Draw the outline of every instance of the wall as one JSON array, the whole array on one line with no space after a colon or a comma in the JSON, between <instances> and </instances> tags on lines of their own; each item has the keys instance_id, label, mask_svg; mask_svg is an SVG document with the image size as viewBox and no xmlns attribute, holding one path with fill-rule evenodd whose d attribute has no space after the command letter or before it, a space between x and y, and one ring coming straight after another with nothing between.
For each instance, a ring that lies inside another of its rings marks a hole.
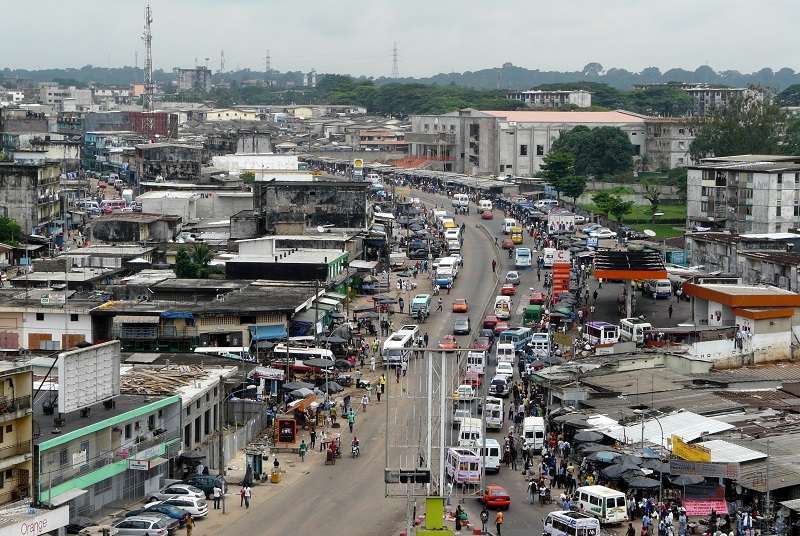
<instances>
[{"instance_id":1,"label":"wall","mask_svg":"<svg viewBox=\"0 0 800 536\"><path fill-rule=\"evenodd\" d=\"M37 312L27 311L23 313L23 321L20 333L20 343L23 348L34 349L40 348L31 347L30 343L40 339L42 335L49 335L51 341L58 341L54 349L60 349L64 342L63 338L65 334L69 335L73 344L81 337L88 342L93 342L91 317L88 312L68 309L66 313L59 309L48 309L42 308L39 312L44 315L44 320L36 320ZM78 314L77 321L71 319L71 314Z\"/></svg>"},{"instance_id":2,"label":"wall","mask_svg":"<svg viewBox=\"0 0 800 536\"><path fill-rule=\"evenodd\" d=\"M206 194L200 194L196 200L196 217L201 220L206 219L216 220L229 219L234 215L244 210L253 210L253 194L249 192L211 192Z\"/></svg>"},{"instance_id":3,"label":"wall","mask_svg":"<svg viewBox=\"0 0 800 536\"><path fill-rule=\"evenodd\" d=\"M621 194L620 197L626 201L632 201L638 205L650 206L650 203L643 195L645 188L641 182L629 183L620 183L591 180L587 182L585 192L578 199L578 204L589 203L593 203L592 197L597 191L610 190L616 188L624 188L633 190L633 193L629 193ZM682 203L675 186L665 185L658 185L658 189L661 193L661 204Z\"/></svg>"},{"instance_id":4,"label":"wall","mask_svg":"<svg viewBox=\"0 0 800 536\"><path fill-rule=\"evenodd\" d=\"M23 232L30 234L36 232L36 227L57 217L60 213L60 204L58 199L60 167L58 164L49 164L42 166L37 166L6 164L0 164L0 216L5 216L16 220L22 228Z\"/></svg>"},{"instance_id":5,"label":"wall","mask_svg":"<svg viewBox=\"0 0 800 536\"><path fill-rule=\"evenodd\" d=\"M89 230L90 236L92 241L96 240L109 243L126 242L137 242L149 238L142 235L141 231L149 229L146 225L142 225L138 222L132 221L98 220L91 223Z\"/></svg>"},{"instance_id":6,"label":"wall","mask_svg":"<svg viewBox=\"0 0 800 536\"><path fill-rule=\"evenodd\" d=\"M136 199L142 203L142 213L176 216L181 217L184 223L197 221L197 195L172 195L168 192L158 192L160 193L146 194Z\"/></svg>"}]
</instances>

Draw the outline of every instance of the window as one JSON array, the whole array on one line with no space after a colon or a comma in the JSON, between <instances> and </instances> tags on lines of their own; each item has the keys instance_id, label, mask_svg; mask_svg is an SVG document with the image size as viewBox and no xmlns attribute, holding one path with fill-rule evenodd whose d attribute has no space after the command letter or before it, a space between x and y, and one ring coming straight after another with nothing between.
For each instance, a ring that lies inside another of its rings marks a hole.
<instances>
[{"instance_id":1,"label":"window","mask_svg":"<svg viewBox=\"0 0 800 536\"><path fill-rule=\"evenodd\" d=\"M746 207L745 211L746 215L751 216L752 214L752 206L746 206Z\"/></svg>"},{"instance_id":2,"label":"window","mask_svg":"<svg viewBox=\"0 0 800 536\"><path fill-rule=\"evenodd\" d=\"M794 205L794 216L796 217L800 217L800 205Z\"/></svg>"},{"instance_id":3,"label":"window","mask_svg":"<svg viewBox=\"0 0 800 536\"><path fill-rule=\"evenodd\" d=\"M137 420L134 424L134 429L135 431L139 431L140 429L140 422L138 421Z\"/></svg>"},{"instance_id":4,"label":"window","mask_svg":"<svg viewBox=\"0 0 800 536\"><path fill-rule=\"evenodd\" d=\"M162 418L163 416L163 409L159 409L158 412L158 418Z\"/></svg>"},{"instance_id":5,"label":"window","mask_svg":"<svg viewBox=\"0 0 800 536\"><path fill-rule=\"evenodd\" d=\"M427 123L423 125L423 130L426 132L428 132L430 127L429 128L429 123L428 125Z\"/></svg>"},{"instance_id":6,"label":"window","mask_svg":"<svg viewBox=\"0 0 800 536\"><path fill-rule=\"evenodd\" d=\"M633 150L634 154L638 155L641 154L641 146L638 144L634 144L633 146Z\"/></svg>"},{"instance_id":7,"label":"window","mask_svg":"<svg viewBox=\"0 0 800 536\"><path fill-rule=\"evenodd\" d=\"M9 469L10 470L6 470L5 474L5 478L8 479L12 479L13 477L13 470Z\"/></svg>"},{"instance_id":8,"label":"window","mask_svg":"<svg viewBox=\"0 0 800 536\"><path fill-rule=\"evenodd\" d=\"M103 493L111 490L112 486L112 478L108 478L97 482L94 486L94 493Z\"/></svg>"},{"instance_id":9,"label":"window","mask_svg":"<svg viewBox=\"0 0 800 536\"><path fill-rule=\"evenodd\" d=\"M5 432L7 433L11 433L13 430L13 426L12 424L8 424L7 426L6 424Z\"/></svg>"},{"instance_id":10,"label":"window","mask_svg":"<svg viewBox=\"0 0 800 536\"><path fill-rule=\"evenodd\" d=\"M70 321L73 322L78 322L79 320L79 315L74 313L70 314Z\"/></svg>"},{"instance_id":11,"label":"window","mask_svg":"<svg viewBox=\"0 0 800 536\"><path fill-rule=\"evenodd\" d=\"M216 387L214 387L213 392L213 396L216 397L217 397L218 393L218 388Z\"/></svg>"},{"instance_id":12,"label":"window","mask_svg":"<svg viewBox=\"0 0 800 536\"><path fill-rule=\"evenodd\" d=\"M778 173L777 176L777 184L782 184L782 173Z\"/></svg>"},{"instance_id":13,"label":"window","mask_svg":"<svg viewBox=\"0 0 800 536\"><path fill-rule=\"evenodd\" d=\"M208 392L206 392L205 398L206 402L209 402L210 400L210 393Z\"/></svg>"},{"instance_id":14,"label":"window","mask_svg":"<svg viewBox=\"0 0 800 536\"><path fill-rule=\"evenodd\" d=\"M527 144L523 144L519 146L519 155L522 156L527 156L528 154L528 146Z\"/></svg>"},{"instance_id":15,"label":"window","mask_svg":"<svg viewBox=\"0 0 800 536\"><path fill-rule=\"evenodd\" d=\"M708 194L708 188L706 187L701 187L701 196L707 196Z\"/></svg>"},{"instance_id":16,"label":"window","mask_svg":"<svg viewBox=\"0 0 800 536\"><path fill-rule=\"evenodd\" d=\"M776 215L777 217L781 217L781 206L776 206Z\"/></svg>"},{"instance_id":17,"label":"window","mask_svg":"<svg viewBox=\"0 0 800 536\"><path fill-rule=\"evenodd\" d=\"M536 148L536 155L539 156L543 156L544 154L544 146L542 145L537 145Z\"/></svg>"},{"instance_id":18,"label":"window","mask_svg":"<svg viewBox=\"0 0 800 536\"><path fill-rule=\"evenodd\" d=\"M39 321L44 321L45 317L44 318L44 313L36 313L36 320Z\"/></svg>"},{"instance_id":19,"label":"window","mask_svg":"<svg viewBox=\"0 0 800 536\"><path fill-rule=\"evenodd\" d=\"M67 449L62 449L59 453L59 465L63 466L68 464L68 460Z\"/></svg>"},{"instance_id":20,"label":"window","mask_svg":"<svg viewBox=\"0 0 800 536\"><path fill-rule=\"evenodd\" d=\"M148 416L148 429L153 431L156 427L156 419L155 415L152 415Z\"/></svg>"},{"instance_id":21,"label":"window","mask_svg":"<svg viewBox=\"0 0 800 536\"><path fill-rule=\"evenodd\" d=\"M188 405L185 410L186 417L187 416L191 415L190 414L190 408Z\"/></svg>"},{"instance_id":22,"label":"window","mask_svg":"<svg viewBox=\"0 0 800 536\"><path fill-rule=\"evenodd\" d=\"M132 428L131 424L126 424L124 428L124 437L126 440L131 438L132 436Z\"/></svg>"},{"instance_id":23,"label":"window","mask_svg":"<svg viewBox=\"0 0 800 536\"><path fill-rule=\"evenodd\" d=\"M243 315L241 316L240 317L240 324L254 324L258 321L254 315Z\"/></svg>"},{"instance_id":24,"label":"window","mask_svg":"<svg viewBox=\"0 0 800 536\"><path fill-rule=\"evenodd\" d=\"M679 128L678 131L679 134L683 135L685 133L685 129L681 128Z\"/></svg>"},{"instance_id":25,"label":"window","mask_svg":"<svg viewBox=\"0 0 800 536\"><path fill-rule=\"evenodd\" d=\"M200 409L201 403L202 402L198 399L196 402L196 408L199 409Z\"/></svg>"}]
</instances>

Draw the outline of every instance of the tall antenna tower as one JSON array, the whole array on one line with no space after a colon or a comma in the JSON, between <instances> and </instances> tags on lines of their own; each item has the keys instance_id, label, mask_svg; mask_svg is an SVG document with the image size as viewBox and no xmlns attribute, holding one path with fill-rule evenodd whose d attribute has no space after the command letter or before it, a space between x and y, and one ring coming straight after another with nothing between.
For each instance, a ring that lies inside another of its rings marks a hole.
<instances>
[{"instance_id":1,"label":"tall antenna tower","mask_svg":"<svg viewBox=\"0 0 800 536\"><path fill-rule=\"evenodd\" d=\"M266 50L265 63L265 75L269 75L271 71L271 59L270 50L268 49Z\"/></svg>"},{"instance_id":2,"label":"tall antenna tower","mask_svg":"<svg viewBox=\"0 0 800 536\"><path fill-rule=\"evenodd\" d=\"M145 43L144 82L145 87L144 100L144 107L145 111L152 111L153 107L154 95L153 68L152 55L152 37L151 24L153 21L151 6L148 0L145 10L145 22L144 31L142 38Z\"/></svg>"},{"instance_id":3,"label":"tall antenna tower","mask_svg":"<svg viewBox=\"0 0 800 536\"><path fill-rule=\"evenodd\" d=\"M138 69L138 50L135 50L134 59L134 65L135 69Z\"/></svg>"},{"instance_id":4,"label":"tall antenna tower","mask_svg":"<svg viewBox=\"0 0 800 536\"><path fill-rule=\"evenodd\" d=\"M220 53L220 72L224 72L225 68L225 60L224 49L222 49Z\"/></svg>"},{"instance_id":5,"label":"tall antenna tower","mask_svg":"<svg viewBox=\"0 0 800 536\"><path fill-rule=\"evenodd\" d=\"M399 72L398 53L398 49L397 44L398 43L394 42L393 47L393 57L392 72L391 76L393 79L397 79L400 77Z\"/></svg>"}]
</instances>

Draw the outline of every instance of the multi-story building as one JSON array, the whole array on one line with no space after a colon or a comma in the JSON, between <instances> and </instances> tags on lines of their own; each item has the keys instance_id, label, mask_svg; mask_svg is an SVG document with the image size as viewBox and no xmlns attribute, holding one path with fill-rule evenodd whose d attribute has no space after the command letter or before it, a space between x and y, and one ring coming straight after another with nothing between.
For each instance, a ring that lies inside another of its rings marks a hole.
<instances>
[{"instance_id":1,"label":"multi-story building","mask_svg":"<svg viewBox=\"0 0 800 536\"><path fill-rule=\"evenodd\" d=\"M524 91L512 91L508 92L506 97L511 100L515 100L523 102L530 107L541 108L568 108L573 106L579 108L587 108L591 107L591 93L585 90L528 90Z\"/></svg>"},{"instance_id":2,"label":"multi-story building","mask_svg":"<svg viewBox=\"0 0 800 536\"><path fill-rule=\"evenodd\" d=\"M645 123L647 130L645 146L645 169L671 169L688 166L693 163L689 149L695 136L694 126L686 119L663 117L645 117Z\"/></svg>"},{"instance_id":3,"label":"multi-story building","mask_svg":"<svg viewBox=\"0 0 800 536\"><path fill-rule=\"evenodd\" d=\"M731 88L715 87L702 84L697 85L682 87L683 90L692 97L694 103L693 110L693 114L699 116L704 116L711 115L716 110L720 110L726 108L732 99L747 99L754 98L760 100L764 98L764 94L761 90L750 88Z\"/></svg>"},{"instance_id":4,"label":"multi-story building","mask_svg":"<svg viewBox=\"0 0 800 536\"><path fill-rule=\"evenodd\" d=\"M139 181L159 179L170 181L176 180L193 181L199 181L204 158L202 146L172 143L153 143L136 145L136 156L134 168Z\"/></svg>"},{"instance_id":5,"label":"multi-story building","mask_svg":"<svg viewBox=\"0 0 800 536\"><path fill-rule=\"evenodd\" d=\"M21 500L30 496L32 471L32 419L32 372L30 366L15 366L5 361L0 369L0 505Z\"/></svg>"},{"instance_id":6,"label":"multi-story building","mask_svg":"<svg viewBox=\"0 0 800 536\"><path fill-rule=\"evenodd\" d=\"M0 162L0 215L16 220L26 234L34 234L44 231L52 222L60 217L60 188L59 179L61 171L60 162L40 162L31 163Z\"/></svg>"},{"instance_id":7,"label":"multi-story building","mask_svg":"<svg viewBox=\"0 0 800 536\"><path fill-rule=\"evenodd\" d=\"M177 89L180 91L186 91L197 90L207 92L212 89L212 74L211 70L204 66L197 66L194 68L187 69L181 68L175 68L174 71L176 77Z\"/></svg>"},{"instance_id":8,"label":"multi-story building","mask_svg":"<svg viewBox=\"0 0 800 536\"><path fill-rule=\"evenodd\" d=\"M687 181L687 228L699 227L743 233L768 233L785 232L800 226L800 156L742 155L726 157L708 158L699 163L689 167Z\"/></svg>"}]
</instances>

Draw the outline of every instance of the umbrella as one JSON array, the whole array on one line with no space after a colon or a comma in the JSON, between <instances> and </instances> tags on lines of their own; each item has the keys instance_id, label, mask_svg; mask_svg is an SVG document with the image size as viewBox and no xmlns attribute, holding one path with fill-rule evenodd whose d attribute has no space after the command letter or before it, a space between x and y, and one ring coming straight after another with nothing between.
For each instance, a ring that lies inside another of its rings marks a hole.
<instances>
[{"instance_id":1,"label":"umbrella","mask_svg":"<svg viewBox=\"0 0 800 536\"><path fill-rule=\"evenodd\" d=\"M602 440L603 436L601 433L587 430L577 433L573 438L575 442L596 442Z\"/></svg>"},{"instance_id":2,"label":"umbrella","mask_svg":"<svg viewBox=\"0 0 800 536\"><path fill-rule=\"evenodd\" d=\"M627 455L622 455L620 462L621 463L626 463L626 464L639 466L642 462L642 460L639 456Z\"/></svg>"},{"instance_id":3,"label":"umbrella","mask_svg":"<svg viewBox=\"0 0 800 536\"><path fill-rule=\"evenodd\" d=\"M300 388L302 389L297 389L290 392L290 395L295 398L304 398L308 396L313 394L313 391L309 388Z\"/></svg>"},{"instance_id":4,"label":"umbrella","mask_svg":"<svg viewBox=\"0 0 800 536\"><path fill-rule=\"evenodd\" d=\"M638 456L644 459L659 459L660 455L652 448L648 447L643 447L645 448L638 449L634 451L634 455Z\"/></svg>"},{"instance_id":5,"label":"umbrella","mask_svg":"<svg viewBox=\"0 0 800 536\"><path fill-rule=\"evenodd\" d=\"M697 475L682 475L670 478L670 482L675 485L681 486L694 485L699 484L705 480L704 477Z\"/></svg>"},{"instance_id":6,"label":"umbrella","mask_svg":"<svg viewBox=\"0 0 800 536\"><path fill-rule=\"evenodd\" d=\"M353 312L356 313L365 312L369 312L373 311L374 307L375 306L360 306L355 308L354 307Z\"/></svg>"},{"instance_id":7,"label":"umbrella","mask_svg":"<svg viewBox=\"0 0 800 536\"><path fill-rule=\"evenodd\" d=\"M659 460L655 459L647 459L642 462L642 466L653 470L654 471L666 474L670 473L670 467L669 463L664 463Z\"/></svg>"},{"instance_id":8,"label":"umbrella","mask_svg":"<svg viewBox=\"0 0 800 536\"><path fill-rule=\"evenodd\" d=\"M659 487L660 483L659 481L654 479L641 476L634 476L629 478L625 478L625 480L629 486L629 487L642 489L647 488L655 488Z\"/></svg>"},{"instance_id":9,"label":"umbrella","mask_svg":"<svg viewBox=\"0 0 800 536\"><path fill-rule=\"evenodd\" d=\"M251 345L257 350L269 350L273 348L274 347L274 343L264 340L258 340L260 341L256 341Z\"/></svg>"},{"instance_id":10,"label":"umbrella","mask_svg":"<svg viewBox=\"0 0 800 536\"><path fill-rule=\"evenodd\" d=\"M342 391L345 389L340 385L334 381L330 381L320 386L320 390L324 392L326 391L330 393L337 393Z\"/></svg>"},{"instance_id":11,"label":"umbrella","mask_svg":"<svg viewBox=\"0 0 800 536\"><path fill-rule=\"evenodd\" d=\"M340 344L345 343L348 341L346 339L338 336L332 335L323 340L325 341L323 342L330 344Z\"/></svg>"},{"instance_id":12,"label":"umbrella","mask_svg":"<svg viewBox=\"0 0 800 536\"><path fill-rule=\"evenodd\" d=\"M318 368L330 368L335 364L330 360L328 359L316 358L313 359L308 359L303 362L306 366Z\"/></svg>"},{"instance_id":13,"label":"umbrella","mask_svg":"<svg viewBox=\"0 0 800 536\"><path fill-rule=\"evenodd\" d=\"M338 370L350 370L353 366L350 362L345 359L337 359L335 363L335 368Z\"/></svg>"},{"instance_id":14,"label":"umbrella","mask_svg":"<svg viewBox=\"0 0 800 536\"><path fill-rule=\"evenodd\" d=\"M294 391L300 389L310 389L314 387L314 385L306 382L298 381L292 381L285 383L282 387L283 389L289 391Z\"/></svg>"},{"instance_id":15,"label":"umbrella","mask_svg":"<svg viewBox=\"0 0 800 536\"><path fill-rule=\"evenodd\" d=\"M624 474L630 471L638 471L638 477L642 475L641 469L634 465L621 463L617 463L601 470L601 475L609 479L614 480L622 478Z\"/></svg>"},{"instance_id":16,"label":"umbrella","mask_svg":"<svg viewBox=\"0 0 800 536\"><path fill-rule=\"evenodd\" d=\"M379 318L380 315L376 312L371 310L367 310L367 311L361 314L361 318Z\"/></svg>"},{"instance_id":17,"label":"umbrella","mask_svg":"<svg viewBox=\"0 0 800 536\"><path fill-rule=\"evenodd\" d=\"M590 454L586 459L590 461L605 463L611 463L620 455L616 453L609 451L597 451Z\"/></svg>"},{"instance_id":18,"label":"umbrella","mask_svg":"<svg viewBox=\"0 0 800 536\"><path fill-rule=\"evenodd\" d=\"M613 451L613 449L607 445L603 445L598 443L582 443L577 446L577 450L581 452L585 455L589 453L604 451Z\"/></svg>"}]
</instances>

